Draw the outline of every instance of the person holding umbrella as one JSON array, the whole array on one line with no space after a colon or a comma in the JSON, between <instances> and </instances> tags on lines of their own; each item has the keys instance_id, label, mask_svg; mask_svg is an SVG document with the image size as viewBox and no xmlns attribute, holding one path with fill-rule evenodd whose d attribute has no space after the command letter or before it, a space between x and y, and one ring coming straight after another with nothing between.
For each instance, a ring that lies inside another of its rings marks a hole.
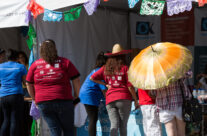
<instances>
[{"instance_id":1,"label":"person holding umbrella","mask_svg":"<svg viewBox=\"0 0 207 136\"><path fill-rule=\"evenodd\" d=\"M108 53L104 54L109 57L108 58L106 64L103 66L96 72L92 75L90 79L95 82L106 86L108 89L106 93L106 107L109 117L111 125L110 132L110 136L118 136L118 132L119 130L120 136L126 136L127 134L127 124L129 116L131 109L132 98L134 99L134 103L136 108L138 108L138 104L136 94L134 88L130 82L128 80L128 68L125 64L125 54L129 53L131 51L127 50L123 50L120 44L115 44L112 49L112 53ZM103 79L106 82L102 82Z\"/></svg>"},{"instance_id":2,"label":"person holding umbrella","mask_svg":"<svg viewBox=\"0 0 207 136\"><path fill-rule=\"evenodd\" d=\"M188 90L186 87L181 90L181 86L184 86L184 79L190 75L186 75L190 68L192 63L192 55L190 51L185 47L181 45L173 43L167 42L163 42L161 43L157 43L149 46L141 51L133 60L129 68L128 76L129 74L129 79L135 87L147 90L153 90L150 95L155 95L156 99L156 105L159 111L160 122L164 123L166 128L167 134L169 136L185 136L185 123L182 118L182 105L183 101L182 96L182 90L185 95L189 95Z\"/></svg>"},{"instance_id":3,"label":"person holding umbrella","mask_svg":"<svg viewBox=\"0 0 207 136\"><path fill-rule=\"evenodd\" d=\"M156 105L159 111L159 114L160 122L165 124L166 131L168 136L184 136L185 134L185 122L183 121L182 112L182 103L183 105L182 91L187 97L191 97L189 95L189 89L188 91L187 87L183 87L183 89L181 89L181 86L185 86L184 79L184 78L181 79L168 85L168 86L155 90L154 89L154 93L156 97Z\"/></svg>"}]
</instances>

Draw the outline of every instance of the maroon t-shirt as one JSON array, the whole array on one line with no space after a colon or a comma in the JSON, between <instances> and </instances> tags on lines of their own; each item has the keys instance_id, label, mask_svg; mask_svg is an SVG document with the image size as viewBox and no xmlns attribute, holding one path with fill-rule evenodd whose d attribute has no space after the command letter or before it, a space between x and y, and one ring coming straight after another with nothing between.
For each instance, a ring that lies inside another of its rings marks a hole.
<instances>
[{"instance_id":1,"label":"maroon t-shirt","mask_svg":"<svg viewBox=\"0 0 207 136\"><path fill-rule=\"evenodd\" d=\"M42 59L40 59L34 62L31 66L28 72L26 79L26 81L30 83L34 83L35 91L35 102L37 103L45 101L53 100L58 99L73 99L72 94L72 90L71 86L70 81L71 80L78 77L80 75L78 71L75 67L69 60L65 58L59 57L52 66L46 62Z\"/></svg>"},{"instance_id":2,"label":"maroon t-shirt","mask_svg":"<svg viewBox=\"0 0 207 136\"><path fill-rule=\"evenodd\" d=\"M104 72L105 66L102 67L90 77L95 80L104 80L107 84L111 85L111 87L106 93L106 104L110 104L109 103L117 100L124 99L132 100L132 97L130 92L128 88L129 87L133 85L128 81L128 74L127 76L128 67L123 65L120 70L120 71L115 73L114 75L110 75L110 76L104 74Z\"/></svg>"},{"instance_id":3,"label":"maroon t-shirt","mask_svg":"<svg viewBox=\"0 0 207 136\"><path fill-rule=\"evenodd\" d=\"M146 90L138 89L139 103L139 105L146 105L155 104L155 99L151 98L148 94L149 90Z\"/></svg>"}]
</instances>

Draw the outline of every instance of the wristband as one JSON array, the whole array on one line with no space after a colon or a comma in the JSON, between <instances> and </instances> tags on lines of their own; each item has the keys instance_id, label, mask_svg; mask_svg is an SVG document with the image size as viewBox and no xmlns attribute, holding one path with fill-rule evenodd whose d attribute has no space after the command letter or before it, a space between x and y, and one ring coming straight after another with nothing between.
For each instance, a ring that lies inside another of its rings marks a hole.
<instances>
[{"instance_id":1,"label":"wristband","mask_svg":"<svg viewBox=\"0 0 207 136\"><path fill-rule=\"evenodd\" d=\"M74 98L73 103L74 105L78 104L80 102L80 98L79 97L75 99Z\"/></svg>"}]
</instances>

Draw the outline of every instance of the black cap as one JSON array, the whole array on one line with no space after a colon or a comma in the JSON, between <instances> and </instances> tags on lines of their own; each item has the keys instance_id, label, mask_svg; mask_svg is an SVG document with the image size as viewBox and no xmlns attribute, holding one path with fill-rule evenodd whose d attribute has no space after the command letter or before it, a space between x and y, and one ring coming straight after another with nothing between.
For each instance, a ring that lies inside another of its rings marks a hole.
<instances>
[{"instance_id":1,"label":"black cap","mask_svg":"<svg viewBox=\"0 0 207 136\"><path fill-rule=\"evenodd\" d=\"M0 54L4 53L6 51L0 48Z\"/></svg>"}]
</instances>

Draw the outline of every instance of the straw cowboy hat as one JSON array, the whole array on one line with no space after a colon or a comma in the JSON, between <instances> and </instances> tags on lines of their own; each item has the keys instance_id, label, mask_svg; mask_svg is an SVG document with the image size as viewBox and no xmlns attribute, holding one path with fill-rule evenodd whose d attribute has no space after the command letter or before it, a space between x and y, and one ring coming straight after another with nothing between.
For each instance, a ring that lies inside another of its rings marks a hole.
<instances>
[{"instance_id":1,"label":"straw cowboy hat","mask_svg":"<svg viewBox=\"0 0 207 136\"><path fill-rule=\"evenodd\" d=\"M112 53L106 53L103 55L108 56L114 56L127 54L133 51L131 50L124 50L120 44L115 44L112 49Z\"/></svg>"}]
</instances>

